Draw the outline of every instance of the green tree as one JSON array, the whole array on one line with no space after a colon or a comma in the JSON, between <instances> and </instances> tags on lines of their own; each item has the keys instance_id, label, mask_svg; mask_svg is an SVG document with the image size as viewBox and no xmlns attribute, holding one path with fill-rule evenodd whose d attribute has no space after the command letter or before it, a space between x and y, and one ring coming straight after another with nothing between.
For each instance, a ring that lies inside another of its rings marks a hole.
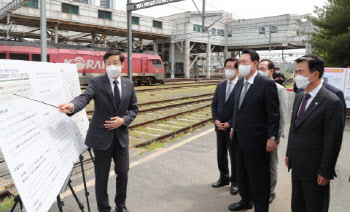
<instances>
[{"instance_id":1,"label":"green tree","mask_svg":"<svg viewBox=\"0 0 350 212\"><path fill-rule=\"evenodd\" d=\"M312 17L311 20L314 26L314 31L312 34L310 42L312 46L313 52L323 57L325 61L325 66L341 67L345 67L350 66L350 0L330 0L321 8L316 6L314 11L317 15L317 17Z\"/></svg>"}]
</instances>

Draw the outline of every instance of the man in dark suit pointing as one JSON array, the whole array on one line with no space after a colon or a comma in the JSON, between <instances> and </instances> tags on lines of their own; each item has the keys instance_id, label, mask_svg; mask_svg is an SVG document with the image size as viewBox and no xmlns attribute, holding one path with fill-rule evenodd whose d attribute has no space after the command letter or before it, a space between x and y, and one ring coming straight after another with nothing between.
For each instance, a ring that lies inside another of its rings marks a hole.
<instances>
[{"instance_id":1,"label":"man in dark suit pointing","mask_svg":"<svg viewBox=\"0 0 350 212\"><path fill-rule=\"evenodd\" d=\"M322 85L321 80L324 70L324 63L322 58L316 55L310 54L297 59L297 75L294 80L298 87L306 90L297 94L294 102L286 156L285 161L287 167L292 170L292 212L327 212L329 207L330 191L329 181L335 177L335 167L341 146L343 134L344 120L344 106L341 100L337 96Z\"/></svg>"},{"instance_id":2,"label":"man in dark suit pointing","mask_svg":"<svg viewBox=\"0 0 350 212\"><path fill-rule=\"evenodd\" d=\"M104 61L106 65L107 74L97 77L91 78L89 84L84 93L74 99L69 103L63 103L58 106L61 112L66 113L71 116L83 109L92 100L94 100L94 112L87 134L85 144L94 150L95 160L95 186L98 211L103 212L110 212L111 210L109 203L107 191L109 174L112 158L115 164L115 173L117 174L115 203L117 212L128 212L125 204L127 188L129 164L129 152L128 148L129 142L128 131L128 127L135 118L138 111L137 101L135 92L133 82L120 76L121 72L124 66L124 55L118 50L110 50L104 56Z\"/></svg>"},{"instance_id":3,"label":"man in dark suit pointing","mask_svg":"<svg viewBox=\"0 0 350 212\"><path fill-rule=\"evenodd\" d=\"M257 69L259 61L259 55L252 49L242 50L242 54L239 60L239 72L243 77L237 83L234 94L235 100L233 116L231 126L233 135L232 140L238 144L237 152L238 175L239 193L242 198L242 201L229 205L229 210L234 211L246 210L252 208L252 202L256 212L267 212L269 208L270 184L270 152L274 151L276 147L276 137L278 136L280 116L277 89L275 82L267 77L257 73Z\"/></svg>"}]
</instances>

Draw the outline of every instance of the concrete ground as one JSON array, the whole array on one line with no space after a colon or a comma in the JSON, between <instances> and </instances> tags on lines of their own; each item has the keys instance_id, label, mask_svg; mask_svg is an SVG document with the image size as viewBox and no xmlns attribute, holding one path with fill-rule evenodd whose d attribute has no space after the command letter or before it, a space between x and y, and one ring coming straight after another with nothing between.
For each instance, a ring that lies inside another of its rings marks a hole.
<instances>
[{"instance_id":1,"label":"concrete ground","mask_svg":"<svg viewBox=\"0 0 350 212\"><path fill-rule=\"evenodd\" d=\"M229 193L229 186L215 189L210 185L217 180L219 176L216 160L216 137L212 125L192 134L184 137L175 143L169 144L162 148L137 156L137 150L130 150L134 156L131 159L129 175L127 206L130 211L137 212L194 212L192 211L205 212L228 211L227 206L232 203L240 200L239 195L233 196ZM350 205L350 184L349 180L350 170L350 123L348 119L344 135L342 148L336 168L338 177L331 182L331 199L330 212L345 212L349 211ZM286 149L286 139L282 139L279 149L279 176L276 191L277 197L270 206L270 211L275 212L289 212L291 199L291 180L283 161ZM80 211L72 195L68 194L63 195L64 204L64 212L75 212ZM93 173L87 175L90 195L89 199L92 212L97 212L95 197ZM114 208L113 198L115 193L115 176L112 171L109 186L110 202L112 207ZM86 202L83 190L80 182L74 182L73 184L80 200L82 201L86 209ZM289 92L289 108L291 108L294 96L293 92ZM49 212L54 212L59 211L55 202ZM285 128L287 133L289 128L289 120Z\"/></svg>"}]
</instances>

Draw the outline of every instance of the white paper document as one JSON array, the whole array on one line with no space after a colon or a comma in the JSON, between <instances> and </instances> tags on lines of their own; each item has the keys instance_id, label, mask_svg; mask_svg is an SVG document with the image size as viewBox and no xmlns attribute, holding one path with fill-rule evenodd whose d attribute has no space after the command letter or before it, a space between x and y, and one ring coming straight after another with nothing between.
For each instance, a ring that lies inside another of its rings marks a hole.
<instances>
[{"instance_id":1,"label":"white paper document","mask_svg":"<svg viewBox=\"0 0 350 212\"><path fill-rule=\"evenodd\" d=\"M81 93L76 65L6 60L0 60L0 147L17 189L28 212L44 212L48 211L58 194L79 156L86 148L84 143L89 122L85 110L71 117L61 113L54 107L63 102L68 102Z\"/></svg>"}]
</instances>

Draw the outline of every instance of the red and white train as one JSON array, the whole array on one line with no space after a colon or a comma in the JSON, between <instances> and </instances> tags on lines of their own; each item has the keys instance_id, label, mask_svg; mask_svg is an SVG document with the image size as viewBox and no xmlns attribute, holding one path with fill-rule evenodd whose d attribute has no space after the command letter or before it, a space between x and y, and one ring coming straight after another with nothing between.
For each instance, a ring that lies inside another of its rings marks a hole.
<instances>
[{"instance_id":1,"label":"red and white train","mask_svg":"<svg viewBox=\"0 0 350 212\"><path fill-rule=\"evenodd\" d=\"M106 73L103 57L108 49L106 48L91 48L82 46L78 46L59 44L49 44L47 50L48 60L46 61L53 63L67 63L76 64L79 73L80 83L86 85L91 77L101 75ZM164 65L159 55L150 53L132 53L133 63L133 70L132 77L135 85L139 85L143 84L148 85L157 83L163 83L165 72ZM40 48L39 43L27 42L20 42L0 41L0 59L26 60L27 61L41 61ZM122 75L127 77L127 53L124 53L125 60Z\"/></svg>"}]
</instances>

